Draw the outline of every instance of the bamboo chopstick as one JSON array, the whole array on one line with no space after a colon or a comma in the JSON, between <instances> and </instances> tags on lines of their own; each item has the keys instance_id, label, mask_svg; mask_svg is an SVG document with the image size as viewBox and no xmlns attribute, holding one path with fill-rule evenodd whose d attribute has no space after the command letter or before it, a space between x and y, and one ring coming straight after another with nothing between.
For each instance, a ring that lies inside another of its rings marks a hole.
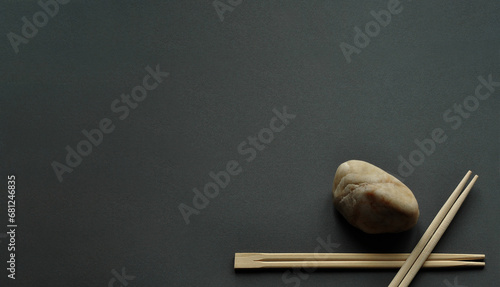
<instances>
[{"instance_id":1,"label":"bamboo chopstick","mask_svg":"<svg viewBox=\"0 0 500 287\"><path fill-rule=\"evenodd\" d=\"M400 268L410 253L313 253L236 253L234 267L236 269L273 268L309 268L313 267L318 268ZM481 267L485 266L485 262L466 261L469 260L484 260L485 254L452 254L434 253L429 256L423 266L425 268L460 267Z\"/></svg>"},{"instance_id":2,"label":"bamboo chopstick","mask_svg":"<svg viewBox=\"0 0 500 287\"><path fill-rule=\"evenodd\" d=\"M384 261L382 260L393 261L406 260L410 253L235 253L235 260L273 261L299 261L303 260L310 261L370 261ZM485 254L464 254L442 253L434 253L429 256L428 260L481 260L485 259Z\"/></svg>"},{"instance_id":3,"label":"bamboo chopstick","mask_svg":"<svg viewBox=\"0 0 500 287\"><path fill-rule=\"evenodd\" d=\"M478 177L476 174L463 193L462 190L464 186L471 174L469 170L457 187L438 213L416 246L399 271L391 282L389 287L404 287L408 286L417 273L419 269L424 263L431 252L449 225L464 201Z\"/></svg>"}]
</instances>

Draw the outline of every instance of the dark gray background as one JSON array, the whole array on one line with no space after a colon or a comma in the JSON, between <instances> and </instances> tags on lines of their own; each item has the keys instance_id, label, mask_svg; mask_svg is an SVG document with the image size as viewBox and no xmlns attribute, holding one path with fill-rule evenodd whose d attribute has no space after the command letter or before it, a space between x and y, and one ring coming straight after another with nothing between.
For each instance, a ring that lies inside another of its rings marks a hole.
<instances>
[{"instance_id":1,"label":"dark gray background","mask_svg":"<svg viewBox=\"0 0 500 287\"><path fill-rule=\"evenodd\" d=\"M0 42L0 174L2 179L0 232L6 232L7 174L17 175L17 279L6 281L7 240L0 238L1 286L108 286L114 269L136 277L127 286L387 286L397 270L315 271L297 283L282 282L283 271L234 272L233 263L234 252L313 252L320 238L339 244L335 252L410 252L460 179L469 168L480 176L474 189L434 251L454 253L486 253L487 266L481 270L420 271L412 286L475 286L497 286L500 281L499 223L499 127L500 91L495 92L455 130L442 118L445 111L474 93L480 75L500 81L500 1L401 1L402 12L390 21L360 54L352 54L352 63L347 63L339 47L342 41L353 45L354 26L363 27L373 19L369 12L387 8L387 1L244 1L220 20L211 1L74 1L60 6L59 12L15 53L6 36ZM428 138L434 128L442 128L448 137L404 182L412 189L420 205L421 218L411 231L393 235L366 235L352 228L333 208L331 190L335 170L341 162L351 159L364 159L396 175L400 156L407 157L416 147L414 140ZM209 172L223 170L228 160L237 160L244 170L186 226L178 207L182 203L192 206L193 188L201 189L210 180ZM52 161L64 162L65 146L77 147L84 129L93 129L106 116L117 126L71 174L65 174L59 183L51 166ZM122 121L110 111L110 103L142 82L146 66L158 66L171 75ZM236 150L240 143L269 125L274 110L285 107L297 117L250 163ZM41 9L35 1L2 1L0 19L3 33L21 34L22 16L30 18Z\"/></svg>"}]
</instances>

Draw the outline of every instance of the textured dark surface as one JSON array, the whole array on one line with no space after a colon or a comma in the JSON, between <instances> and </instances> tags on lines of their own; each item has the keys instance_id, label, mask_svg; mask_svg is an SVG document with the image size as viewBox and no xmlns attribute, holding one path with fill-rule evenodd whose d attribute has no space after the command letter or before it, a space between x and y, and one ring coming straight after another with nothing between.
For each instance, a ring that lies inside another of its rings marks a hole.
<instances>
[{"instance_id":1,"label":"textured dark surface","mask_svg":"<svg viewBox=\"0 0 500 287\"><path fill-rule=\"evenodd\" d=\"M0 5L0 22L5 36L0 43L0 175L3 190L0 194L0 232L7 232L7 174L16 175L17 263L16 280L7 280L7 238L0 238L0 286L122 286L114 273L126 270L129 286L387 286L397 270L299 271L235 272L232 267L234 252L307 252L332 250L336 252L410 252L468 168L481 177L437 247L436 252L487 254L487 268L479 270L420 271L412 286L498 286L500 278L499 226L499 133L500 87L461 120L442 117L455 104L472 104L479 76L500 82L500 1L401 1L397 9L403 9L364 47L347 61L339 47L343 42L354 46L355 27L362 27L374 19L370 12L388 8L388 1L236 1L227 1L239 5L224 13L222 22L211 1L73 1L59 5L59 12L26 43L19 45L17 54L7 35L12 32L22 36L23 16L30 21L41 8L35 1L3 1ZM333 208L331 189L336 166L349 159L363 159L399 176L412 189L420 205L421 216L415 228L403 234L368 236L349 226ZM70 173L64 173L60 183L51 165L55 161L65 164L66 146L74 148L85 138L81 131L95 129L103 118L109 118L116 128ZM241 169L199 214L191 215L187 225L179 209L180 204L193 207L193 188L200 190L213 180L208 173L225 170L227 163L235 160ZM111 103L142 83L147 67L171 73L123 120L111 108ZM238 146L250 136L256 136L283 107L296 117L253 157L250 151L238 151ZM413 141L431 137L432 131L441 127L447 138L409 175L398 172L399 155L407 159L418 146ZM326 248L318 242L331 240Z\"/></svg>"}]
</instances>

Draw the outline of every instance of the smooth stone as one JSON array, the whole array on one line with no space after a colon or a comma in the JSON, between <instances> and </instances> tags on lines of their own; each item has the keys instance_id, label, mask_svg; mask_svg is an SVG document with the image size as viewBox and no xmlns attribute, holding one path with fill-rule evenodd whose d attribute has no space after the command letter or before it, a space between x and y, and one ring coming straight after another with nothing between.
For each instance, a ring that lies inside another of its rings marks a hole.
<instances>
[{"instance_id":1,"label":"smooth stone","mask_svg":"<svg viewBox=\"0 0 500 287\"><path fill-rule=\"evenodd\" d=\"M405 231L413 227L417 222L419 215L419 210L417 201L410 189L396 178L383 170L367 162L358 160L351 160L341 164L335 173L333 192L334 206L344 217L349 223L367 233L373 234L382 233L393 233Z\"/></svg>"}]
</instances>

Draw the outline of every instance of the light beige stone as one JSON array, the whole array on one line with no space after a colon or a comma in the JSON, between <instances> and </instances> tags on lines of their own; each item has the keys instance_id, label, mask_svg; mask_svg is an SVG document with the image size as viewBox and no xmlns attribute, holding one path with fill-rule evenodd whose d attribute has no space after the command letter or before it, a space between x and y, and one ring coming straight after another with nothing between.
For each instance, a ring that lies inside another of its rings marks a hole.
<instances>
[{"instance_id":1,"label":"light beige stone","mask_svg":"<svg viewBox=\"0 0 500 287\"><path fill-rule=\"evenodd\" d=\"M396 178L383 170L367 162L358 160L351 160L341 164L337 169L334 180L333 194L334 204L336 208L345 218L349 223L367 233L373 234L378 233L394 233L404 231L413 227L417 222L419 215L418 203L410 189Z\"/></svg>"}]
</instances>

